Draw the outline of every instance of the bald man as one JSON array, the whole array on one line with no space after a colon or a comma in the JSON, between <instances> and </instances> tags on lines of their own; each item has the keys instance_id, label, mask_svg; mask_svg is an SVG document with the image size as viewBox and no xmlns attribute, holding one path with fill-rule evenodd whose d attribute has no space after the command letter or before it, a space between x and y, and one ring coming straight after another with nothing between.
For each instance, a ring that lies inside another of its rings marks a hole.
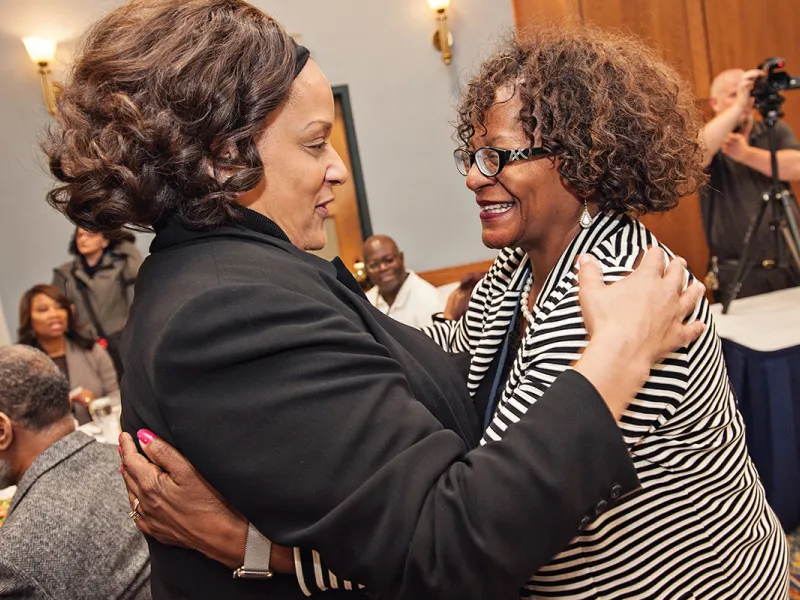
<instances>
[{"instance_id":1,"label":"bald man","mask_svg":"<svg viewBox=\"0 0 800 600\"><path fill-rule=\"evenodd\" d=\"M392 238L384 235L375 235L366 240L363 247L364 262L368 276L373 286L367 293L367 297L373 305L384 313L398 321L417 328L432 325L432 315L444 310L444 303L436 288L405 267L403 255Z\"/></svg>"},{"instance_id":2,"label":"bald man","mask_svg":"<svg viewBox=\"0 0 800 600\"><path fill-rule=\"evenodd\" d=\"M712 83L709 102L716 116L704 126L701 136L704 150L704 161L710 172L710 185L701 192L701 207L711 255L709 275L714 274L719 282L715 295L719 302L728 294L743 250L743 242L748 226L760 207L763 193L769 190L771 183L771 167L767 128L755 115L752 93L755 80L764 74L758 70L729 69L719 74ZM775 269L776 251L775 239L769 228L771 210L754 236L751 256L754 266L746 276L738 297L755 295L796 285L797 279L784 269ZM780 120L775 128L779 178L785 182L800 181L800 144L789 126Z\"/></svg>"}]
</instances>

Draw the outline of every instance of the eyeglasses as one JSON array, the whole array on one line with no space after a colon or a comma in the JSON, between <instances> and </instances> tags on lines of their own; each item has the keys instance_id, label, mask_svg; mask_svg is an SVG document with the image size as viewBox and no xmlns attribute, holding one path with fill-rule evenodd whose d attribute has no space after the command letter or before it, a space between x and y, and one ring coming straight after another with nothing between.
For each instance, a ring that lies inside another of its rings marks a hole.
<instances>
[{"instance_id":1,"label":"eyeglasses","mask_svg":"<svg viewBox=\"0 0 800 600\"><path fill-rule=\"evenodd\" d=\"M515 161L529 159L539 156L550 155L549 151L542 147L533 147L525 149L507 150L487 146L480 148L473 152L463 149L456 149L453 154L456 167L461 175L466 176L473 164L477 164L479 170L485 177L495 177L508 164Z\"/></svg>"},{"instance_id":2,"label":"eyeglasses","mask_svg":"<svg viewBox=\"0 0 800 600\"><path fill-rule=\"evenodd\" d=\"M378 271L382 267L389 267L396 261L400 254L392 254L377 260L371 261L365 265L367 271Z\"/></svg>"}]
</instances>

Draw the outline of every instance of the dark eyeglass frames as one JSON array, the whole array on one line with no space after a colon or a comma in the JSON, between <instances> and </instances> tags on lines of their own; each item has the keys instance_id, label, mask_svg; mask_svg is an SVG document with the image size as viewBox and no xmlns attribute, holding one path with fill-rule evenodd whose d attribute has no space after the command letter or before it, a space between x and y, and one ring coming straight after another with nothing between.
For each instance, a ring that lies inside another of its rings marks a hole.
<instances>
[{"instance_id":1,"label":"dark eyeglass frames","mask_svg":"<svg viewBox=\"0 0 800 600\"><path fill-rule=\"evenodd\" d=\"M473 152L463 149L456 149L453 154L456 167L461 175L466 176L473 164L477 164L479 170L485 177L494 177L508 164L515 161L528 159L540 156L549 155L549 151L541 147L533 147L525 149L507 150L487 146L480 148Z\"/></svg>"}]
</instances>

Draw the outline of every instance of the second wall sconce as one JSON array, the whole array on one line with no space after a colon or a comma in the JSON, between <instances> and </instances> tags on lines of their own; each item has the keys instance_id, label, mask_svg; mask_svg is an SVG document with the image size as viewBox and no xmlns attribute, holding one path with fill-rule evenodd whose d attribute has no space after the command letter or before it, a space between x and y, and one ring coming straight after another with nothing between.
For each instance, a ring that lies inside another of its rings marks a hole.
<instances>
[{"instance_id":1,"label":"second wall sconce","mask_svg":"<svg viewBox=\"0 0 800 600\"><path fill-rule=\"evenodd\" d=\"M451 64L452 58L451 48L453 44L453 37L448 28L447 13L450 4L450 0L428 0L429 7L436 12L436 16L438 28L433 37L433 44L435 48L441 52L443 62L447 65Z\"/></svg>"},{"instance_id":2,"label":"second wall sconce","mask_svg":"<svg viewBox=\"0 0 800 600\"><path fill-rule=\"evenodd\" d=\"M32 61L38 65L41 85L46 107L51 115L56 115L57 107L56 87L53 81L50 66L54 60L56 48L56 42L47 39L35 37L25 37L23 42Z\"/></svg>"}]
</instances>

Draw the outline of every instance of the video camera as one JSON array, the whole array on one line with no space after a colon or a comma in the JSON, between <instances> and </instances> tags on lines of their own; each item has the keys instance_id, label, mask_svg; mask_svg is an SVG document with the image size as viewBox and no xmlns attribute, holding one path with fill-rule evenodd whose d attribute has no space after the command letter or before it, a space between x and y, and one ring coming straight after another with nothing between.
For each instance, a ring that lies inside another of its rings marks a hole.
<instances>
[{"instance_id":1,"label":"video camera","mask_svg":"<svg viewBox=\"0 0 800 600\"><path fill-rule=\"evenodd\" d=\"M755 81L752 93L756 106L763 114L770 110L779 111L783 100L779 92L800 88L800 78L791 76L783 70L785 66L784 58L770 57L757 67L766 73Z\"/></svg>"}]
</instances>

